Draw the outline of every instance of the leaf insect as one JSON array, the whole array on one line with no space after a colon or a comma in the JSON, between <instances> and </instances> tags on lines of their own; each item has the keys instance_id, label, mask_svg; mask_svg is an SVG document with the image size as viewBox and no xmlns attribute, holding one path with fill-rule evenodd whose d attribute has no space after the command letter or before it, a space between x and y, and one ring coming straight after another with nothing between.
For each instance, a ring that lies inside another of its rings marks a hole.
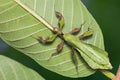
<instances>
[{"instance_id":1,"label":"leaf insect","mask_svg":"<svg viewBox=\"0 0 120 80\"><path fill-rule=\"evenodd\" d=\"M76 69L77 71L78 69L78 65L77 54L76 56L77 52L78 52L86 63L88 64L88 66L94 70L98 69L102 70L100 69L104 70L102 69L112 69L112 66L109 61L108 54L106 51L99 48L91 44L86 43L81 40L87 37L92 36L94 32L93 30L89 28L88 31L84 32L83 34L78 37L74 36L73 34L74 34L80 31L82 27L82 25L85 23L81 24L81 27L77 28L75 28L71 31L68 33L63 33L62 30L64 26L64 24L65 24L63 15L59 12L55 11L56 16L58 19L59 28L55 27L53 28L54 30L53 29L54 34L50 36L45 39L44 39L41 37L40 36L38 40L41 42L46 43L54 41L57 38L55 37L59 37L63 40L62 41L59 45L58 43L57 50L58 54L63 48L64 43L66 43L71 46L72 54L72 58L74 65L75 63ZM54 57L54 54L52 54L50 58L50 60L53 55Z\"/></svg>"}]
</instances>

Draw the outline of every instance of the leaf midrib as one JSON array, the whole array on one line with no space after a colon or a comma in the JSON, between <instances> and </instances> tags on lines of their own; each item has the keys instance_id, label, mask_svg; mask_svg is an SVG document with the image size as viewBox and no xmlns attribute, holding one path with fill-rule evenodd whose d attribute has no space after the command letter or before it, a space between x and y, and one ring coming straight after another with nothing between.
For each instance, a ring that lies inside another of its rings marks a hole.
<instances>
[{"instance_id":1,"label":"leaf midrib","mask_svg":"<svg viewBox=\"0 0 120 80\"><path fill-rule=\"evenodd\" d=\"M33 10L30 9L19 1L20 0L14 0L14 1L26 10L31 14L37 19L41 22L48 28L53 31L53 26L47 22L44 18L38 15L37 16L37 12L36 14Z\"/></svg>"}]
</instances>

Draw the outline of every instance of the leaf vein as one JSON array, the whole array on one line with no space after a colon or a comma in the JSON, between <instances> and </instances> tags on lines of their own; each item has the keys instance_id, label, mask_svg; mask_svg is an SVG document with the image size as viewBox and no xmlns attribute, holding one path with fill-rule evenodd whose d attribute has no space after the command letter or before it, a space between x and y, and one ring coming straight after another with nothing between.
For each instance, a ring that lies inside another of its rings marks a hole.
<instances>
[{"instance_id":1,"label":"leaf vein","mask_svg":"<svg viewBox=\"0 0 120 80\"><path fill-rule=\"evenodd\" d=\"M26 75L25 70L23 70L22 66L18 64L19 69L21 69L23 73L25 80L29 80L28 79Z\"/></svg>"},{"instance_id":2,"label":"leaf vein","mask_svg":"<svg viewBox=\"0 0 120 80\"><path fill-rule=\"evenodd\" d=\"M73 12L74 8L73 10L74 5L74 1L72 0L71 0L72 2L72 6L71 11L72 9L71 14L72 12L71 17L71 23L70 32L72 29L73 24L73 20L74 10Z\"/></svg>"},{"instance_id":3,"label":"leaf vein","mask_svg":"<svg viewBox=\"0 0 120 80\"><path fill-rule=\"evenodd\" d=\"M15 48L22 49L28 48L35 45L39 43L40 42L36 42L29 44L22 46L24 45L20 46L13 45Z\"/></svg>"},{"instance_id":4,"label":"leaf vein","mask_svg":"<svg viewBox=\"0 0 120 80\"><path fill-rule=\"evenodd\" d=\"M25 16L29 14L27 12L26 14L19 16L18 17L6 20L7 21L0 22L0 24L2 24L12 21L25 17Z\"/></svg>"},{"instance_id":5,"label":"leaf vein","mask_svg":"<svg viewBox=\"0 0 120 80\"><path fill-rule=\"evenodd\" d=\"M96 33L94 38L94 42L93 45L95 45L97 40L97 33Z\"/></svg>"},{"instance_id":6,"label":"leaf vein","mask_svg":"<svg viewBox=\"0 0 120 80\"><path fill-rule=\"evenodd\" d=\"M32 35L37 33L46 30L47 28L44 28L30 34L29 35L26 35L22 37L19 37L19 38L15 38L11 40L8 40L8 41L11 41L11 42L18 41L26 38L32 36ZM7 40L7 39L6 40Z\"/></svg>"},{"instance_id":7,"label":"leaf vein","mask_svg":"<svg viewBox=\"0 0 120 80\"><path fill-rule=\"evenodd\" d=\"M3 7L12 3L14 2L12 1L10 1L4 4L1 4L0 7Z\"/></svg>"},{"instance_id":8,"label":"leaf vein","mask_svg":"<svg viewBox=\"0 0 120 80\"><path fill-rule=\"evenodd\" d=\"M101 48L102 46L101 47L102 41L101 37L100 39L99 46L97 47Z\"/></svg>"},{"instance_id":9,"label":"leaf vein","mask_svg":"<svg viewBox=\"0 0 120 80\"><path fill-rule=\"evenodd\" d=\"M4 31L0 31L2 33L8 33L16 31L22 30L36 26L40 24L39 21L38 23L32 24L28 26L18 28L10 30L6 31L8 30Z\"/></svg>"},{"instance_id":10,"label":"leaf vein","mask_svg":"<svg viewBox=\"0 0 120 80\"><path fill-rule=\"evenodd\" d=\"M59 57L65 54L66 52L66 55L69 51L70 53L69 49L68 51L62 53L52 57L52 59L55 58ZM49 59L50 58L45 58L47 59L36 59L42 61L44 60L45 61ZM53 65L45 65L48 66L55 66Z\"/></svg>"},{"instance_id":11,"label":"leaf vein","mask_svg":"<svg viewBox=\"0 0 120 80\"><path fill-rule=\"evenodd\" d=\"M55 67L68 63L73 61L71 60L66 60L68 61L64 61L60 63L53 65L48 65L50 66Z\"/></svg>"},{"instance_id":12,"label":"leaf vein","mask_svg":"<svg viewBox=\"0 0 120 80\"><path fill-rule=\"evenodd\" d=\"M10 67L12 71L15 76L16 80L20 80L19 79L15 70L13 66L10 62L6 61Z\"/></svg>"},{"instance_id":13,"label":"leaf vein","mask_svg":"<svg viewBox=\"0 0 120 80\"><path fill-rule=\"evenodd\" d=\"M56 50L56 48L50 48L45 50L33 52L28 52L26 53L34 55L42 53L49 51Z\"/></svg>"},{"instance_id":14,"label":"leaf vein","mask_svg":"<svg viewBox=\"0 0 120 80\"><path fill-rule=\"evenodd\" d=\"M62 7L62 13L63 15L64 7L64 0L63 0Z\"/></svg>"},{"instance_id":15,"label":"leaf vein","mask_svg":"<svg viewBox=\"0 0 120 80\"><path fill-rule=\"evenodd\" d=\"M84 13L83 13L82 7L80 7L80 12L81 12L81 20L83 20L83 21L81 21L83 23L84 22ZM83 33L84 30L83 29L84 29L84 25L83 24L81 29L81 33ZM81 5L80 5L81 6Z\"/></svg>"},{"instance_id":16,"label":"leaf vein","mask_svg":"<svg viewBox=\"0 0 120 80\"><path fill-rule=\"evenodd\" d=\"M16 4L0 12L0 14L2 14L12 9L18 5Z\"/></svg>"},{"instance_id":17,"label":"leaf vein","mask_svg":"<svg viewBox=\"0 0 120 80\"><path fill-rule=\"evenodd\" d=\"M46 9L47 4L47 0L45 0L44 8L43 11L44 9L43 18L45 17Z\"/></svg>"},{"instance_id":18,"label":"leaf vein","mask_svg":"<svg viewBox=\"0 0 120 80\"><path fill-rule=\"evenodd\" d=\"M34 10L36 13L36 2L37 4L36 0L34 0Z\"/></svg>"},{"instance_id":19,"label":"leaf vein","mask_svg":"<svg viewBox=\"0 0 120 80\"><path fill-rule=\"evenodd\" d=\"M0 66L0 72L2 75L4 80L7 80L5 75L2 69L1 68Z\"/></svg>"},{"instance_id":20,"label":"leaf vein","mask_svg":"<svg viewBox=\"0 0 120 80\"><path fill-rule=\"evenodd\" d=\"M54 12L54 8L55 0L53 0L53 8L52 13L51 24L53 24L53 20Z\"/></svg>"},{"instance_id":21,"label":"leaf vein","mask_svg":"<svg viewBox=\"0 0 120 80\"><path fill-rule=\"evenodd\" d=\"M57 70L63 72L73 70L71 69L75 69L75 66L62 70ZM78 67L82 66L84 64L79 64ZM82 70L81 69L81 71L82 71Z\"/></svg>"}]
</instances>

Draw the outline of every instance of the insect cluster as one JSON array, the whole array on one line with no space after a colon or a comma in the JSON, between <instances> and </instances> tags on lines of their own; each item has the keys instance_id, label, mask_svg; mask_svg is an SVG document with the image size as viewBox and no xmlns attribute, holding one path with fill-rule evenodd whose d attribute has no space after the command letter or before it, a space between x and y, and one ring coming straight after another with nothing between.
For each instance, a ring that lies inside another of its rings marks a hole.
<instances>
[{"instance_id":1,"label":"insect cluster","mask_svg":"<svg viewBox=\"0 0 120 80\"><path fill-rule=\"evenodd\" d=\"M112 69L112 67L109 61L108 54L106 51L99 48L91 44L86 43L82 41L83 39L87 38L87 39L94 34L94 31L90 28L87 29L89 30L83 33L83 34L78 37L74 36L74 34L78 33L81 29L83 24L84 26L85 22L82 24L81 25L79 28L75 28L71 31L68 33L63 33L62 30L64 26L65 22L63 15L59 12L56 11L55 13L57 18L58 18L58 23L59 27L57 28L58 27L53 27L53 32L54 34L50 36L49 36L44 39L41 36L37 39L41 42L46 44L51 42L55 40L57 36L58 37L59 37L63 40L58 44L57 49L57 53L60 53L62 50L65 43L66 43L71 47L72 55L71 53L73 62L74 63L77 71L78 73L78 62L77 57L79 53L80 55L83 59L88 65L91 68L95 70L98 69ZM50 56L49 61L54 55L55 57L56 53L54 53Z\"/></svg>"}]
</instances>

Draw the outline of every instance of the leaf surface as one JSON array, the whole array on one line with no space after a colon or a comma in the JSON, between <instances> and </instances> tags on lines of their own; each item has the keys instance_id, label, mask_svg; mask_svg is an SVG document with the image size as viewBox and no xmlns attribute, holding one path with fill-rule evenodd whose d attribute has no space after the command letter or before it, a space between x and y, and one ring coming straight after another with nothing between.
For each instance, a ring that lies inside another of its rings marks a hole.
<instances>
[{"instance_id":1,"label":"leaf surface","mask_svg":"<svg viewBox=\"0 0 120 80\"><path fill-rule=\"evenodd\" d=\"M38 74L38 73L31 69L19 63L18 62L7 57L2 55L0 55L0 80L46 80L42 77Z\"/></svg>"},{"instance_id":2,"label":"leaf surface","mask_svg":"<svg viewBox=\"0 0 120 80\"><path fill-rule=\"evenodd\" d=\"M54 9L59 12L62 13L65 19L65 25L63 29L63 33L67 33L73 29L73 28L80 27L81 24L85 22L81 31L79 35L86 31L87 31L88 27L92 28L94 30L94 34L92 38L85 40L85 42L92 44L100 48L104 49L103 37L100 29L98 25L94 19L85 7L80 0L14 0L0 0L0 32L1 38L11 46L29 56L32 58L42 66L46 68L47 69L67 77L83 77L88 76L94 73L95 71L91 69L90 68L82 59L78 57L78 63L79 65L78 70L79 74L77 74L76 70L71 58L71 50L69 46L65 45L61 53L58 55L54 57L49 61L48 60L51 54L56 52L56 48L59 43L60 43L61 39L58 37L53 43L49 44L42 44L38 42L36 38L40 37L38 36L43 36L44 38L52 34L54 34L46 27L48 27L44 21L44 19L51 25L57 27L58 21L55 15ZM43 21L40 18L42 15Z\"/></svg>"}]
</instances>

